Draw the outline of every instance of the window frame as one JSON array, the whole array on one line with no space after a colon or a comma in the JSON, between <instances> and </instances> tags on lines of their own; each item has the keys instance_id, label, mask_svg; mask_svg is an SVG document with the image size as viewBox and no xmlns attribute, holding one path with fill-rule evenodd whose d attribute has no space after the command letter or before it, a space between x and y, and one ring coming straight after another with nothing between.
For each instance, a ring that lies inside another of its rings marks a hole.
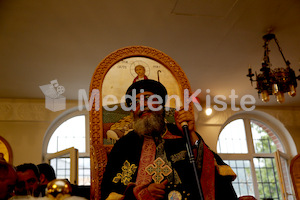
<instances>
[{"instance_id":1,"label":"window frame","mask_svg":"<svg viewBox=\"0 0 300 200\"><path fill-rule=\"evenodd\" d=\"M81 112L78 107L75 107L68 110L67 110L61 114L51 123L46 132L44 137L42 151L42 160L46 162L45 157L48 153L47 152L48 145L51 137L57 128L62 124L69 119L77 116L84 115L85 117L85 135L86 141L85 139L86 150L84 153L80 152L79 153L79 157L90 157L90 151L89 132L89 113L86 109L82 109Z\"/></svg>"},{"instance_id":2,"label":"window frame","mask_svg":"<svg viewBox=\"0 0 300 200\"><path fill-rule=\"evenodd\" d=\"M291 159L297 154L296 146L291 136L287 130L284 126L279 120L268 114L260 111L253 111L249 112L243 112L237 113L230 117L222 126L219 132L217 143L218 143L219 137L223 129L230 123L238 119L242 119L244 123L246 137L247 143L248 153L218 153L223 160L246 160L250 161L251 172L254 190L254 195L259 198L258 184L255 169L254 163L253 159L259 157L270 158L274 158L276 162L277 162L275 153L255 153L251 129L251 120L260 122L265 125L276 135L280 142L283 148L284 152L280 152L280 155L286 159L289 167ZM283 199L286 194L282 194L283 192L281 187L280 190ZM279 180L281 175L277 172ZM291 181L291 177L287 177L290 179ZM291 185L293 187L292 182Z\"/></svg>"},{"instance_id":3,"label":"window frame","mask_svg":"<svg viewBox=\"0 0 300 200\"><path fill-rule=\"evenodd\" d=\"M85 108L85 107L81 110L80 111L78 106L77 106L63 112L51 123L46 132L44 137L42 151L42 161L44 162L48 162L48 158L50 157L57 152L53 153L47 153L48 145L51 138L56 129L66 121L74 117L84 115L85 117L85 143L86 149L85 147L85 152L78 152L77 164L79 162L78 158L86 158L86 157L90 158L90 140L89 127L90 129L89 122L89 113ZM79 165L77 165L77 178L79 181L79 176L78 178L79 173L78 169ZM61 150L64 151L66 150Z\"/></svg>"},{"instance_id":4,"label":"window frame","mask_svg":"<svg viewBox=\"0 0 300 200\"><path fill-rule=\"evenodd\" d=\"M264 112L255 110L253 111L242 111L235 114L228 118L223 124L220 129L219 134L217 138L216 143L217 145L218 139L219 137L221 132L224 128L226 126L231 122L237 119L246 119L258 121L264 124L270 128L276 135L280 141L283 147L285 152L289 158L296 156L298 154L296 146L294 141L290 134L283 124L279 120L272 116ZM246 129L250 130L251 128L249 123L249 127L246 127Z\"/></svg>"},{"instance_id":5,"label":"window frame","mask_svg":"<svg viewBox=\"0 0 300 200\"><path fill-rule=\"evenodd\" d=\"M63 157L67 156L66 157L70 158L70 183L77 185L78 183L78 158L79 160L78 150L73 147L60 151L54 153L50 153L45 156L46 162L46 163L50 164L50 160L57 158Z\"/></svg>"}]
</instances>

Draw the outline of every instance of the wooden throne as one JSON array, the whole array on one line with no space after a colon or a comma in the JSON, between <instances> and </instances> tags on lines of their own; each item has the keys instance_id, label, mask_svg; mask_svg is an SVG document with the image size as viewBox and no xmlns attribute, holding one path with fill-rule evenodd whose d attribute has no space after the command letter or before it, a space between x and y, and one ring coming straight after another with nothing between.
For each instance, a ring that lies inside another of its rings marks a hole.
<instances>
[{"instance_id":1,"label":"wooden throne","mask_svg":"<svg viewBox=\"0 0 300 200\"><path fill-rule=\"evenodd\" d=\"M300 154L297 154L291 161L290 168L290 172L294 189L295 193L296 199L300 199Z\"/></svg>"},{"instance_id":2,"label":"wooden throne","mask_svg":"<svg viewBox=\"0 0 300 200\"><path fill-rule=\"evenodd\" d=\"M90 98L90 102L94 102L90 106L89 118L90 122L90 147L91 169L91 199L100 199L100 190L102 178L104 173L107 161L107 156L116 140L116 137L121 137L124 132L130 128L130 123L127 118L130 118L130 113L121 109L122 97L125 93L127 89L132 83L136 77L135 67L141 65L144 67L145 75L149 79L153 79L161 82L166 87L169 96L174 95L178 95L182 103L185 88L189 92L189 96L192 94L189 82L185 74L178 64L174 60L164 53L151 47L141 46L130 46L118 50L110 54L102 60L95 70L91 81L89 94ZM177 104L175 100L168 105L171 108L168 115L168 121L172 122L173 112ZM193 114L193 107L190 102L189 109ZM127 126L123 130L122 126Z\"/></svg>"}]
</instances>

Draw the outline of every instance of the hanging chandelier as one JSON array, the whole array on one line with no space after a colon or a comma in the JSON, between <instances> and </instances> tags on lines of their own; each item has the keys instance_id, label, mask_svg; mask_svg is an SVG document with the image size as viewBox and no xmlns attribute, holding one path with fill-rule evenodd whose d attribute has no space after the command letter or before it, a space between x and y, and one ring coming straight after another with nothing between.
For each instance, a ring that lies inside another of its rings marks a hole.
<instances>
[{"instance_id":1,"label":"hanging chandelier","mask_svg":"<svg viewBox=\"0 0 300 200\"><path fill-rule=\"evenodd\" d=\"M258 94L263 102L268 102L270 99L269 95L275 95L278 103L283 103L285 99L284 97L284 93L288 93L293 98L296 94L297 80L299 80L300 76L295 76L294 70L290 66L290 61L286 60L284 56L277 40L274 34L269 33L263 36L264 43L263 48L264 46L264 55L262 63L262 68L260 69L261 73L257 74L255 71L256 80L251 79L254 75L252 71L251 67L249 67L247 76L249 77L252 85L252 82L256 81L258 86L254 89L258 89ZM286 68L277 68L271 69L272 64L270 62L269 54L270 50L269 49L269 43L273 38L277 45L283 59L286 65Z\"/></svg>"}]
</instances>

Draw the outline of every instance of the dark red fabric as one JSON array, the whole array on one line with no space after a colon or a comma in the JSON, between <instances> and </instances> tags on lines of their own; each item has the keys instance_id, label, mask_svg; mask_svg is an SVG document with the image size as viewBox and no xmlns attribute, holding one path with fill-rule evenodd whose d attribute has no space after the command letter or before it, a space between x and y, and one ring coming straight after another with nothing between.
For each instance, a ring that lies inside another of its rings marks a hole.
<instances>
[{"instance_id":1,"label":"dark red fabric","mask_svg":"<svg viewBox=\"0 0 300 200\"><path fill-rule=\"evenodd\" d=\"M201 184L203 196L205 200L215 200L215 171L214 156L213 154L208 147L204 144L203 147L203 160L201 178L200 182Z\"/></svg>"}]
</instances>

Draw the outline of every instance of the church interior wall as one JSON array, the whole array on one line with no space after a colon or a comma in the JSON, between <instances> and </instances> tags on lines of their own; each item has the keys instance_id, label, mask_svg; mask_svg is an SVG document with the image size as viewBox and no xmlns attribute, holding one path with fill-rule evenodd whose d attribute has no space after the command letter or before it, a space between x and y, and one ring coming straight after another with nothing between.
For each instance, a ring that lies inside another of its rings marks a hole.
<instances>
[{"instance_id":1,"label":"church interior wall","mask_svg":"<svg viewBox=\"0 0 300 200\"><path fill-rule=\"evenodd\" d=\"M45 108L45 99L0 99L0 134L10 145L12 149L13 155L13 164L17 165L30 162L36 164L42 163L42 150L43 140L46 132L52 121L64 111L53 112ZM66 109L72 108L78 104L74 101L66 101Z\"/></svg>"},{"instance_id":2,"label":"church interior wall","mask_svg":"<svg viewBox=\"0 0 300 200\"><path fill-rule=\"evenodd\" d=\"M6 139L11 146L13 153L13 164L18 165L27 162L31 162L37 164L42 162L42 148L44 136L52 121L56 119L63 111L53 112L46 109L44 99L0 99L0 136ZM215 112L210 116L206 116L203 111L199 112L195 112L197 132L199 132L207 144L212 150L216 151L217 147L217 140L221 129L226 120L237 112L228 109L222 112ZM281 122L290 134L291 138L296 146L297 152L299 152L300 146L300 131L299 127L300 121L300 108L284 107L258 107L255 109L264 112L272 116ZM77 101L67 101L66 110L76 106L77 106Z\"/></svg>"}]
</instances>

